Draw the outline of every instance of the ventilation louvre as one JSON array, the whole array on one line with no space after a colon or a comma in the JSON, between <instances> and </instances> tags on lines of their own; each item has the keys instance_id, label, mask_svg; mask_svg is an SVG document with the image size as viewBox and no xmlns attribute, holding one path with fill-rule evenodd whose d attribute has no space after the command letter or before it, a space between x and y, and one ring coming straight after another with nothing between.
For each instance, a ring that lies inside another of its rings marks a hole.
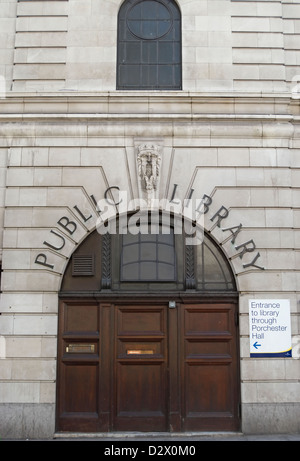
<instances>
[{"instance_id":1,"label":"ventilation louvre","mask_svg":"<svg viewBox=\"0 0 300 461\"><path fill-rule=\"evenodd\" d=\"M91 255L73 255L72 262L72 275L75 276L93 276L94 274L94 270L95 266L94 261L94 256L93 254Z\"/></svg>"}]
</instances>

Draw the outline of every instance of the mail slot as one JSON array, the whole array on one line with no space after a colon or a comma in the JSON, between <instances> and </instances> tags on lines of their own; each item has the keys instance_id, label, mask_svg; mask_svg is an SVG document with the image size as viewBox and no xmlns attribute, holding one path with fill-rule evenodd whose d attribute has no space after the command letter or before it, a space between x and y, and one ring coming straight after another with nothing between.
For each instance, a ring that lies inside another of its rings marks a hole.
<instances>
[{"instance_id":1,"label":"mail slot","mask_svg":"<svg viewBox=\"0 0 300 461\"><path fill-rule=\"evenodd\" d=\"M127 355L141 355L143 354L150 355L154 354L154 350L127 350Z\"/></svg>"},{"instance_id":2,"label":"mail slot","mask_svg":"<svg viewBox=\"0 0 300 461\"><path fill-rule=\"evenodd\" d=\"M72 343L74 344L69 344L66 348L66 352L69 353L94 353L95 351L95 346L94 344L78 343Z\"/></svg>"}]
</instances>

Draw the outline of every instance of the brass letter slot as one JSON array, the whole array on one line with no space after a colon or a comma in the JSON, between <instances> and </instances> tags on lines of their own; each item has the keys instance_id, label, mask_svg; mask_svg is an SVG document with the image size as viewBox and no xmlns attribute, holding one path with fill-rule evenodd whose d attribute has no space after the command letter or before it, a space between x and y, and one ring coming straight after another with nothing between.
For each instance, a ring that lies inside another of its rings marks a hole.
<instances>
[{"instance_id":1,"label":"brass letter slot","mask_svg":"<svg viewBox=\"0 0 300 461\"><path fill-rule=\"evenodd\" d=\"M127 350L127 355L131 355L136 354L134 355L139 355L143 354L150 355L154 354L154 351L152 350Z\"/></svg>"},{"instance_id":2,"label":"brass letter slot","mask_svg":"<svg viewBox=\"0 0 300 461\"><path fill-rule=\"evenodd\" d=\"M66 348L66 352L69 353L94 353L95 351L95 346L94 344L76 343L72 343L74 344L69 344Z\"/></svg>"}]
</instances>

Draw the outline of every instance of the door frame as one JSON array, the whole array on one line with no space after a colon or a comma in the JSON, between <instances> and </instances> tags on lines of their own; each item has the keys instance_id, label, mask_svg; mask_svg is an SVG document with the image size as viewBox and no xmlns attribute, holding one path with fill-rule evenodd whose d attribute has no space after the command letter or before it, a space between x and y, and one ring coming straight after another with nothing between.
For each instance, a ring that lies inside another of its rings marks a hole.
<instances>
[{"instance_id":1,"label":"door frame","mask_svg":"<svg viewBox=\"0 0 300 461\"><path fill-rule=\"evenodd\" d=\"M62 374L64 356L63 343L65 339L62 308L63 303L79 304L86 303L102 304L101 317L101 324L104 332L112 323L112 307L116 304L164 304L171 300L181 304L207 304L228 303L235 304L235 315L236 319L235 328L236 366L235 389L236 401L236 430L238 431L241 426L240 403L241 399L240 392L240 363L238 313L238 295L230 293L211 293L207 294L191 292L187 293L166 292L161 294L129 293L121 293L117 294L107 293L94 294L94 296L78 295L64 293L60 296L59 311L58 353L56 411L56 431L73 431L77 432L76 423L70 421L70 424L61 424L61 416L63 412L63 403L62 398L63 392ZM100 380L100 369L98 374L99 396L98 406L99 410L98 421L91 425L84 426L84 417L82 418L83 432L112 432L113 416L113 398L111 394L108 402L107 397L110 387L114 385L115 369L115 363L113 358L111 363L104 360L101 372L104 376L104 380ZM168 355L169 364L168 381L169 385L168 414L168 431L173 432L182 432L182 397L181 393L182 379L182 366L178 353L177 357ZM178 338L184 336L179 334L181 327L181 313L179 308L173 309L168 308L169 312L168 319L168 332L172 328L176 333ZM116 339L107 334L100 352L102 360L105 356L106 350L115 349L115 343Z\"/></svg>"}]
</instances>

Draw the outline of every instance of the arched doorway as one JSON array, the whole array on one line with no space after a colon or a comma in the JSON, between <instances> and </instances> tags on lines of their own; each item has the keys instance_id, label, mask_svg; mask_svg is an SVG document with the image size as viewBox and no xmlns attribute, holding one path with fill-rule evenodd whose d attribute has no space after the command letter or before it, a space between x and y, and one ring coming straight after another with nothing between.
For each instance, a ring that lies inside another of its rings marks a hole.
<instances>
[{"instance_id":1,"label":"arched doorway","mask_svg":"<svg viewBox=\"0 0 300 461\"><path fill-rule=\"evenodd\" d=\"M167 234L160 223L157 233L99 234L96 230L84 241L73 255L65 272L60 295L58 344L57 431L96 432L121 431L234 431L239 429L239 372L237 296L233 275L223 254L213 240L206 234L201 245L186 246L184 236L175 232L173 227Z\"/></svg>"}]
</instances>

